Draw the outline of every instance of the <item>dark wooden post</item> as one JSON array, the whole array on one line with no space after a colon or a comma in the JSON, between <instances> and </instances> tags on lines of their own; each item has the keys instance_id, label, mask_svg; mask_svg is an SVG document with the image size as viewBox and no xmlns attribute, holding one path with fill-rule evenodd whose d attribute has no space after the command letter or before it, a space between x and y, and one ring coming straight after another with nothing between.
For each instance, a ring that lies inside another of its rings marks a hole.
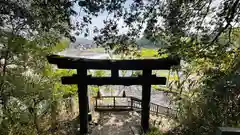
<instances>
[{"instance_id":1,"label":"dark wooden post","mask_svg":"<svg viewBox=\"0 0 240 135\"><path fill-rule=\"evenodd\" d=\"M88 103L88 91L87 86L88 88L87 84L78 84L78 96L79 104L80 120L80 135L84 135L88 133L88 112L89 108ZM80 79L81 78L86 78L87 76L87 69L77 69L77 73Z\"/></svg>"},{"instance_id":2,"label":"dark wooden post","mask_svg":"<svg viewBox=\"0 0 240 135\"><path fill-rule=\"evenodd\" d=\"M115 68L114 67L111 71L111 76L115 78L119 77L119 70Z\"/></svg>"},{"instance_id":3,"label":"dark wooden post","mask_svg":"<svg viewBox=\"0 0 240 135\"><path fill-rule=\"evenodd\" d=\"M156 115L158 116L158 112L159 106L157 105Z\"/></svg>"},{"instance_id":4,"label":"dark wooden post","mask_svg":"<svg viewBox=\"0 0 240 135\"><path fill-rule=\"evenodd\" d=\"M141 125L143 129L144 132L146 133L149 129L149 118L150 102L151 88L151 84L145 84L143 85L142 86L142 102L141 107L142 105L141 118ZM146 78L146 81L151 81L147 79L151 76L152 72L152 70L151 69L145 70L147 69L143 70L143 77Z\"/></svg>"},{"instance_id":5,"label":"dark wooden post","mask_svg":"<svg viewBox=\"0 0 240 135\"><path fill-rule=\"evenodd\" d=\"M118 69L114 67L111 71L111 76L112 78L116 78L119 77L119 70ZM115 109L115 96L113 99L113 106Z\"/></svg>"},{"instance_id":6,"label":"dark wooden post","mask_svg":"<svg viewBox=\"0 0 240 135\"><path fill-rule=\"evenodd\" d=\"M130 97L131 101L131 109L133 109L133 99L131 98Z\"/></svg>"},{"instance_id":7,"label":"dark wooden post","mask_svg":"<svg viewBox=\"0 0 240 135\"><path fill-rule=\"evenodd\" d=\"M98 98L95 98L95 107L97 110L97 104L98 106L97 102Z\"/></svg>"},{"instance_id":8,"label":"dark wooden post","mask_svg":"<svg viewBox=\"0 0 240 135\"><path fill-rule=\"evenodd\" d=\"M115 97L113 97L113 105L115 109Z\"/></svg>"},{"instance_id":9,"label":"dark wooden post","mask_svg":"<svg viewBox=\"0 0 240 135\"><path fill-rule=\"evenodd\" d=\"M124 89L122 97L126 97L126 94Z\"/></svg>"}]
</instances>

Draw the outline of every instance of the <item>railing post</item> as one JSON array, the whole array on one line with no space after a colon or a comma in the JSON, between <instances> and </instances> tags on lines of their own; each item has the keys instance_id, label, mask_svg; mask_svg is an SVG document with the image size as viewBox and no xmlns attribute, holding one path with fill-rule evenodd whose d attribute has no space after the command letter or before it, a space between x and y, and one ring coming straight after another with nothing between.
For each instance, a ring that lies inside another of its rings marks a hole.
<instances>
[{"instance_id":1,"label":"railing post","mask_svg":"<svg viewBox=\"0 0 240 135\"><path fill-rule=\"evenodd\" d=\"M115 109L115 97L113 97L113 103Z\"/></svg>"},{"instance_id":2,"label":"railing post","mask_svg":"<svg viewBox=\"0 0 240 135\"><path fill-rule=\"evenodd\" d=\"M133 99L131 98L130 97L131 101L131 109L133 109Z\"/></svg>"},{"instance_id":3,"label":"railing post","mask_svg":"<svg viewBox=\"0 0 240 135\"><path fill-rule=\"evenodd\" d=\"M99 98L95 98L95 107L97 110L97 99Z\"/></svg>"},{"instance_id":4,"label":"railing post","mask_svg":"<svg viewBox=\"0 0 240 135\"><path fill-rule=\"evenodd\" d=\"M157 104L157 109L156 114L158 117L158 110L159 106Z\"/></svg>"}]
</instances>

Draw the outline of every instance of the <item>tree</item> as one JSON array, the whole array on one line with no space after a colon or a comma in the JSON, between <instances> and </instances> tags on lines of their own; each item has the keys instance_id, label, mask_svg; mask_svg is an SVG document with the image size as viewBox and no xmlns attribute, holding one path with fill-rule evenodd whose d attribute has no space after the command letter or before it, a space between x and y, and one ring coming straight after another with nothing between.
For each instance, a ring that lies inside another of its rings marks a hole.
<instances>
[{"instance_id":1,"label":"tree","mask_svg":"<svg viewBox=\"0 0 240 135\"><path fill-rule=\"evenodd\" d=\"M239 89L236 80L239 76L239 32L239 28L232 29L230 34L227 32L221 34L217 42L213 44L214 48L205 55L209 57L203 58L195 55L189 56L190 60L186 65L181 68L183 75L187 77L186 79L182 77L180 82L178 86L179 92L174 98L174 104L178 106L179 111L177 121L179 122L179 126L172 131L172 134L213 134L218 126L224 126L239 127L239 119L235 117L239 117L239 108L236 104L239 100Z\"/></svg>"},{"instance_id":2,"label":"tree","mask_svg":"<svg viewBox=\"0 0 240 135\"><path fill-rule=\"evenodd\" d=\"M186 73L191 73L200 76L198 86L192 87L186 98L181 97L176 99L174 103L180 103L182 110L179 114L181 115L178 120L180 124L173 134L212 134L215 130L217 126L238 126L239 121L234 121L235 116L239 117L239 110L235 103L239 102L238 84L235 80L239 76L237 67L239 58L239 46L238 39L232 39L235 34L237 38L236 30L239 25L239 20L240 4L239 0L223 0L219 2L210 0L194 1L179 1L175 0L171 1L140 1L132 1L128 7L124 8L127 1L82 1L78 4L84 7L83 9L87 12L95 15L103 11L107 12L114 17L105 19L105 28L100 30L99 35L95 39L98 44L108 46L122 46L123 49L128 48L133 44L135 39L140 36L142 31L145 37L154 41L155 40L163 39L168 45L163 53L168 53L168 55L176 55L186 62ZM124 20L124 27L129 28L127 32L123 34L118 33L120 28L117 23L120 19ZM183 87L185 83L189 85L188 78L180 82L179 88ZM94 6L89 6L90 3ZM229 85L233 86L230 89Z\"/></svg>"},{"instance_id":3,"label":"tree","mask_svg":"<svg viewBox=\"0 0 240 135\"><path fill-rule=\"evenodd\" d=\"M151 38L158 36L169 36L173 38L172 34L177 37L181 37L185 35L191 35L196 38L203 35L207 35L211 37L205 47L207 49L211 44L217 40L221 33L239 24L237 20L239 20L239 0L233 0L231 1L223 0L219 2L213 0L193 1L171 0L173 1L161 1L157 0L151 1L144 1L140 0L134 1L90 1L78 1L79 6L89 15L84 17L87 22L91 22L91 18L98 15L104 11L108 13L112 18L110 17L104 20L105 26L100 32L100 36L95 39L101 44L106 43L106 45L111 41L115 42L122 43L122 45L128 41L133 39L130 37L137 37L143 31ZM116 35L119 31L120 27L117 27L118 23L117 23L120 19L124 20L124 27L130 28L126 34L122 35ZM175 40L171 40L176 43L178 39L176 38Z\"/></svg>"},{"instance_id":4,"label":"tree","mask_svg":"<svg viewBox=\"0 0 240 135\"><path fill-rule=\"evenodd\" d=\"M182 103L183 112L177 121L182 124L178 130L180 135L186 133L193 134L209 134L213 132L216 126L237 126L239 122L233 120L238 118L239 110L235 103L239 103L239 86L237 82L239 75L239 30L235 27L239 25L240 0L223 0L219 2L212 0L185 1L181 0L163 1L158 0L150 1L135 0L133 1L120 0L110 1L98 0L52 1L23 0L19 1L9 0L3 0L0 4L0 29L1 61L0 100L2 105L3 115L1 125L5 130L4 134L14 134L12 129L21 125L34 125L35 128L30 128L32 133L40 133L36 111L38 107L38 102L45 101L48 99L55 102L56 95L61 95L65 92L56 92L62 88L60 84L55 84L55 80L58 75L46 74L50 77L44 76L43 72L46 67L45 55L53 52L51 48L57 44L62 37L68 37L74 41L70 34L70 30L74 30L87 33L89 32L87 25L91 23L91 19L106 11L110 17L104 20L105 27L97 31L99 35L95 39L96 43L103 46L118 50L119 53L132 53L135 48L135 42L138 37L142 35L153 41L163 40L167 45L162 53L166 53L169 55L178 55L188 64L186 69L190 69L194 74L199 73L201 77L200 84L192 98L178 98L176 102ZM81 20L72 25L70 19L71 15L75 15L73 8L74 3L78 4L84 13ZM26 112L31 115L31 119L28 123L19 121L21 107L19 107L18 103L25 107ZM119 19L124 21L123 27L129 28L126 33L119 33L119 28L118 23ZM52 105L53 114L51 119L55 119L56 107ZM30 71L35 77L24 75ZM56 93L48 94L53 88ZM51 82L51 86L47 85L47 81ZM221 116L216 122L216 116ZM70 87L65 89L71 91ZM38 85L38 81L43 82Z\"/></svg>"},{"instance_id":5,"label":"tree","mask_svg":"<svg viewBox=\"0 0 240 135\"><path fill-rule=\"evenodd\" d=\"M64 110L59 110L59 107L61 107L60 103L61 101L62 103L63 99L68 99L70 100L69 102L65 102L65 104L69 104L66 106L69 106L71 111L72 110L73 110L72 99L77 93L77 86L73 86L63 85L60 80L61 76L69 76L75 73L73 70L65 70L53 69L53 67L47 64L47 67L45 67L44 72L44 76L47 77L48 82L52 91L51 95L50 99L49 97L51 112L50 110L51 118L51 131L55 132L57 128L57 120L58 112L60 112ZM68 111L70 109L66 107L66 111Z\"/></svg>"},{"instance_id":6,"label":"tree","mask_svg":"<svg viewBox=\"0 0 240 135\"><path fill-rule=\"evenodd\" d=\"M46 55L53 52L53 48L62 37L70 37L69 31L70 27L70 15L74 14L73 10L70 9L72 3L68 1L49 1L47 4L46 1L28 1L24 0L20 1L8 0L3 0L0 4L0 35L1 55L0 53L1 63L0 94L1 107L4 114L0 116L2 120L1 124L4 134L14 134L12 129L17 128L14 126L19 126L19 118L18 114L23 110L18 109L19 112L14 112L10 103L16 99L16 103L21 103L21 106L26 107L28 112L33 116L28 125L34 125L39 133L39 126L37 123L37 114L38 106L42 101L46 101L51 93L51 88L46 80L48 79L41 74L46 65ZM21 133L26 132L23 129ZM30 123L33 119L33 124Z\"/></svg>"},{"instance_id":7,"label":"tree","mask_svg":"<svg viewBox=\"0 0 240 135\"><path fill-rule=\"evenodd\" d=\"M55 45L64 37L70 37L70 15L74 14L73 10L70 9L72 3L68 1L49 1L47 4L46 1L28 1L24 0L20 1L8 0L4 0L0 2L0 52L1 65L0 90L1 111L0 120L0 132L7 135L16 134L41 134L43 131L39 121L44 118L49 111L49 105L45 102L50 101L54 94L59 93L59 91L53 94L53 87L48 80L54 79L44 75L43 72L45 70L47 63L45 56L56 51L61 50L62 45Z\"/></svg>"},{"instance_id":8,"label":"tree","mask_svg":"<svg viewBox=\"0 0 240 135\"><path fill-rule=\"evenodd\" d=\"M12 46L15 50L15 52L9 50L10 54L6 68L4 84L4 89L2 89L2 95L7 96L3 103L3 114L0 118L2 119L0 126L1 132L5 134L27 134L31 133L36 134L42 134L44 131L40 123L41 119L45 119L48 114L52 114L52 120L51 120L53 128L56 127L57 106L57 102L59 99L63 99L64 95L74 95L77 87L66 86L62 86L62 85L59 79L60 74L64 74L68 75L74 72L62 71L54 72L51 66L48 64L45 56L51 53L60 51L65 48L68 43L66 40L54 45L47 47L40 44L50 43L45 37L49 37L48 33L47 35L43 36L31 41L27 40L22 40L25 42L17 42L16 44L24 45L24 48L16 49L17 46Z\"/></svg>"},{"instance_id":9,"label":"tree","mask_svg":"<svg viewBox=\"0 0 240 135\"><path fill-rule=\"evenodd\" d=\"M70 8L73 6L73 2L67 0L61 1L52 1L44 0L40 1L34 0L29 0L31 1L25 0L18 1L10 0L3 0L0 4L1 9L0 12L0 26L6 29L7 28L13 29L16 33L20 34L22 30L23 31L24 31L27 37L31 36L33 34L37 34L40 32L58 31L61 35L62 34L67 37L70 37L69 30L71 25L70 20L70 16L77 14Z\"/></svg>"}]
</instances>

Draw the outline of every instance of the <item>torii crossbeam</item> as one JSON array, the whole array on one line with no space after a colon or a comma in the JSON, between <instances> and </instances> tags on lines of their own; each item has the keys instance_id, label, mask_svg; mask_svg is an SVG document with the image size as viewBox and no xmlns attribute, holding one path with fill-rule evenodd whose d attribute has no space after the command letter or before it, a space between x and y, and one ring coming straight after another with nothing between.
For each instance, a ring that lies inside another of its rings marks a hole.
<instances>
[{"instance_id":1,"label":"torii crossbeam","mask_svg":"<svg viewBox=\"0 0 240 135\"><path fill-rule=\"evenodd\" d=\"M151 59L129 60L108 60L104 59L102 60L77 58L60 56L58 55L52 55L47 57L48 61L52 64L57 64L58 68L65 69L77 69L77 74L69 76L62 77L62 83L71 85L72 84L77 84L78 86L79 109L80 113L80 135L86 134L88 131L88 102L87 85L123 85L127 86L132 85L142 85L142 100L141 121L141 125L145 133L149 128L149 109L151 90L151 85L166 85L166 77L157 77L156 75L152 75L152 70L168 70L175 65L179 65L180 61L179 59L170 58L158 59ZM111 70L111 77L93 77L87 75L87 70L89 69ZM143 70L143 75L136 77L119 77L119 70Z\"/></svg>"}]
</instances>

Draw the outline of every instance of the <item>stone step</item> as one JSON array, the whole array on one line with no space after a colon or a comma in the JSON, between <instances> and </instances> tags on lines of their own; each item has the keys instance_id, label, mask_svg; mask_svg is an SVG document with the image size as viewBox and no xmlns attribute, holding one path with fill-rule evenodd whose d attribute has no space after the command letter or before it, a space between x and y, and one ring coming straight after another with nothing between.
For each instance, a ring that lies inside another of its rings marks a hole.
<instances>
[{"instance_id":1,"label":"stone step","mask_svg":"<svg viewBox=\"0 0 240 135\"><path fill-rule=\"evenodd\" d=\"M133 126L130 126L131 132L132 130L133 135L141 135L142 134L142 130L141 126L137 125Z\"/></svg>"}]
</instances>

